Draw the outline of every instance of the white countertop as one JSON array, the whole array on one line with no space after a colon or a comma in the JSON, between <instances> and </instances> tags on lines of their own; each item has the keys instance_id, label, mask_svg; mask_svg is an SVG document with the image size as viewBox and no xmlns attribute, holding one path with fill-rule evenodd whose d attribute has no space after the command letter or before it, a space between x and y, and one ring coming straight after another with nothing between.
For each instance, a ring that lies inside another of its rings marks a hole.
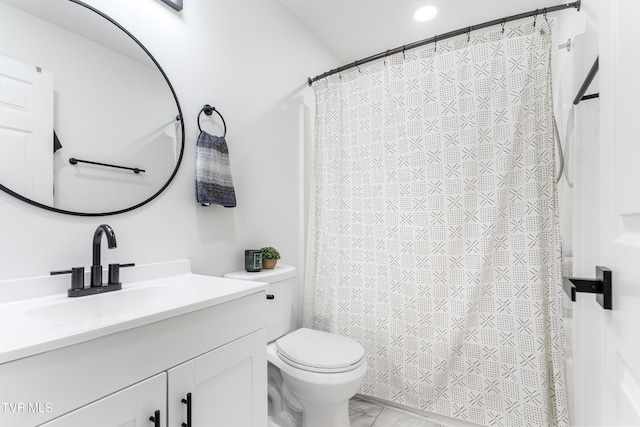
<instances>
[{"instance_id":1,"label":"white countertop","mask_svg":"<svg viewBox=\"0 0 640 427\"><path fill-rule=\"evenodd\" d=\"M185 273L132 282L123 281L123 290L88 296L69 298L66 292L0 303L0 364L119 332L222 303L265 290L267 284ZM0 292L11 288L5 282L0 288ZM133 272L129 275L135 277L137 273Z\"/></svg>"}]
</instances>

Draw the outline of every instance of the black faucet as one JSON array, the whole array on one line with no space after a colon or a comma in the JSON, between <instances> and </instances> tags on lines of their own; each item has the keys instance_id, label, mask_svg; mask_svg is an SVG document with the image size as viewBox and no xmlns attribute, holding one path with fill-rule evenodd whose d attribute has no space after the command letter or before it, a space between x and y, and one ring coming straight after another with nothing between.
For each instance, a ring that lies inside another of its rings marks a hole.
<instances>
[{"instance_id":1,"label":"black faucet","mask_svg":"<svg viewBox=\"0 0 640 427\"><path fill-rule=\"evenodd\" d=\"M94 234L93 241L93 245L91 273L91 282L90 286L93 287L102 286L102 276L101 253L101 244L103 232L107 239L108 248L112 249L117 247L115 232L113 230L108 224L100 224L97 228Z\"/></svg>"},{"instance_id":2,"label":"black faucet","mask_svg":"<svg viewBox=\"0 0 640 427\"><path fill-rule=\"evenodd\" d=\"M121 264L117 263L108 265L108 283L103 285L102 280L101 251L101 243L103 234L107 237L108 249L117 248L115 232L108 224L101 224L95 231L93 239L92 261L91 272L91 282L89 287L84 288L84 267L75 267L70 270L52 271L50 275L68 274L72 274L72 282L71 287L68 291L68 297L77 297L118 290L122 289L122 284L119 279L120 268L127 267L134 267L135 263Z\"/></svg>"}]
</instances>

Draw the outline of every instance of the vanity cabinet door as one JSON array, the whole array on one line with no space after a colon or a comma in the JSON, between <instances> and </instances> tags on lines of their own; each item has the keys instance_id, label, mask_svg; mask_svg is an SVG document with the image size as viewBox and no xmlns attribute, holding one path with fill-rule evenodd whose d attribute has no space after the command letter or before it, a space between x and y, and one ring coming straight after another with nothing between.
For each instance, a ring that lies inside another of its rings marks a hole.
<instances>
[{"instance_id":1,"label":"vanity cabinet door","mask_svg":"<svg viewBox=\"0 0 640 427\"><path fill-rule=\"evenodd\" d=\"M117 427L154 426L154 422L150 421L150 417L155 416L155 411L160 410L160 427L167 427L166 418L166 373L162 373L149 379L101 399L42 425L41 427Z\"/></svg>"},{"instance_id":2,"label":"vanity cabinet door","mask_svg":"<svg viewBox=\"0 0 640 427\"><path fill-rule=\"evenodd\" d=\"M267 427L267 383L266 340L263 328L168 371L168 398L169 426L187 425L188 397L190 393L191 411L191 423L189 427Z\"/></svg>"}]
</instances>

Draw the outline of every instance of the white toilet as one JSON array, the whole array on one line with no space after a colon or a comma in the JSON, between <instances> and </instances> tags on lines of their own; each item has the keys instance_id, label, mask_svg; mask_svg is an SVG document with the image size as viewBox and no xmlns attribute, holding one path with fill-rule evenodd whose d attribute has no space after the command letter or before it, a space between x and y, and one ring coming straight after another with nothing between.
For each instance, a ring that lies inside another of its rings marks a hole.
<instances>
[{"instance_id":1,"label":"white toilet","mask_svg":"<svg viewBox=\"0 0 640 427\"><path fill-rule=\"evenodd\" d=\"M225 274L225 278L256 281L268 283L267 295L274 299L268 299L267 350L267 359L269 363L269 409L270 427L349 427L348 401L356 393L365 375L367 367L362 346L349 338L310 329L302 328L289 333L291 326L292 299L297 285L296 268L280 264L272 270L264 270L252 273L243 271Z\"/></svg>"}]
</instances>

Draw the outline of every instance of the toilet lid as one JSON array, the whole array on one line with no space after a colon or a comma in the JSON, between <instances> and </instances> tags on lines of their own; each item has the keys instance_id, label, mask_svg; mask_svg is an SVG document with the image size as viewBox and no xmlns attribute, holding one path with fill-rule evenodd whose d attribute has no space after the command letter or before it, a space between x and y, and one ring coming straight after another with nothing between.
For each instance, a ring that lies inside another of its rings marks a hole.
<instances>
[{"instance_id":1,"label":"toilet lid","mask_svg":"<svg viewBox=\"0 0 640 427\"><path fill-rule=\"evenodd\" d=\"M320 331L305 328L301 328L277 340L276 347L280 358L287 363L298 368L315 372L345 372L355 369L364 362L364 350L362 346L352 339Z\"/></svg>"}]
</instances>

